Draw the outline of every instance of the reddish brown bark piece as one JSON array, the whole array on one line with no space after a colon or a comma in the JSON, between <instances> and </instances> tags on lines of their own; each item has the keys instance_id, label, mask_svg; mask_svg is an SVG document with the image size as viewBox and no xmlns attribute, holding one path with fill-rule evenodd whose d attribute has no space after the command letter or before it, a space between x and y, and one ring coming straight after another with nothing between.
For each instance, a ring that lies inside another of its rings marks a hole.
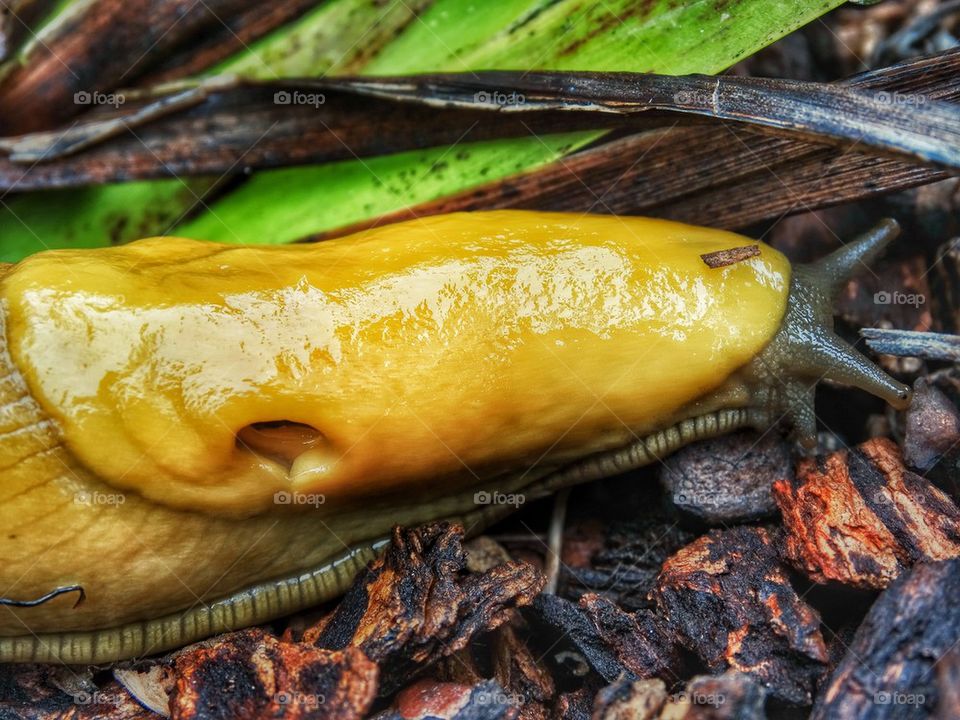
<instances>
[{"instance_id":1,"label":"reddish brown bark piece","mask_svg":"<svg viewBox=\"0 0 960 720\"><path fill-rule=\"evenodd\" d=\"M305 632L304 641L330 650L357 646L381 667L381 693L387 694L408 683L411 673L463 648L475 634L496 628L512 617L514 608L529 604L543 587L543 575L527 564L514 562L505 563L482 574L467 574L466 555L462 547L463 529L446 523L435 523L415 529L394 528L391 544L382 557L372 562L358 578L332 616L318 628Z\"/></svg>"},{"instance_id":2,"label":"reddish brown bark piece","mask_svg":"<svg viewBox=\"0 0 960 720\"><path fill-rule=\"evenodd\" d=\"M488 681L490 674L511 701L520 705L518 720L547 720L552 717L551 708L555 701L557 690L554 680L539 657L534 655L526 642L520 637L512 624L507 624L487 634L478 642L474 642L462 650L442 659L430 673L437 683L469 688Z\"/></svg>"},{"instance_id":3,"label":"reddish brown bark piece","mask_svg":"<svg viewBox=\"0 0 960 720\"><path fill-rule=\"evenodd\" d=\"M569 655L571 649L585 659L591 669L609 683L622 676L631 679L641 679L660 676L672 682L682 674L683 664L675 633L671 632L659 618L649 611L627 613L598 595L586 594L577 605L557 596L545 594L537 598L526 617L533 627L536 638L546 644L548 653L563 656Z\"/></svg>"},{"instance_id":4,"label":"reddish brown bark piece","mask_svg":"<svg viewBox=\"0 0 960 720\"><path fill-rule=\"evenodd\" d=\"M810 704L815 683L823 672L828 658L817 612L799 598L790 584L787 569L779 560L771 532L763 528L741 527L726 531L714 531L682 549L665 562L653 594L658 608L685 643L715 673L730 669L738 670L758 680L778 699L797 704Z\"/></svg>"},{"instance_id":5,"label":"reddish brown bark piece","mask_svg":"<svg viewBox=\"0 0 960 720\"><path fill-rule=\"evenodd\" d=\"M918 565L898 579L879 597L858 629L847 653L826 685L822 688L810 720L850 720L864 718L872 720L918 720L931 717L956 718L955 668L951 673L950 665L956 661L951 655L960 639L960 558L947 561Z\"/></svg>"},{"instance_id":6,"label":"reddish brown bark piece","mask_svg":"<svg viewBox=\"0 0 960 720\"><path fill-rule=\"evenodd\" d=\"M576 596L589 591L601 592L626 610L651 609L653 605L649 597L662 563L673 553L695 539L696 535L681 528L675 519L659 515L651 507L647 513L631 522L614 521L586 523L572 526L565 533L562 558L565 569L566 595Z\"/></svg>"},{"instance_id":7,"label":"reddish brown bark piece","mask_svg":"<svg viewBox=\"0 0 960 720\"><path fill-rule=\"evenodd\" d=\"M960 512L947 495L923 478L907 470L896 445L886 438L875 438L849 451L842 450L816 460L810 459L800 462L795 482L776 481L773 493L782 512L787 533L783 552L793 564L818 583L835 581L861 588L884 588L907 567L919 561L943 559L960 555Z\"/></svg>"},{"instance_id":8,"label":"reddish brown bark piece","mask_svg":"<svg viewBox=\"0 0 960 720\"><path fill-rule=\"evenodd\" d=\"M283 717L289 720L362 718L366 714L376 695L377 667L358 649L349 647L341 651L330 651L298 643L285 643L259 629L249 629L199 645L176 656L175 665L178 677L170 703L172 720L242 720L246 718Z\"/></svg>"},{"instance_id":9,"label":"reddish brown bark piece","mask_svg":"<svg viewBox=\"0 0 960 720\"><path fill-rule=\"evenodd\" d=\"M746 245L699 255L709 268L714 269L731 265L760 255L760 250L758 245Z\"/></svg>"},{"instance_id":10,"label":"reddish brown bark piece","mask_svg":"<svg viewBox=\"0 0 960 720\"><path fill-rule=\"evenodd\" d=\"M440 682L433 680L422 680L399 692L391 709L375 716L375 720L481 720L513 720L519 716L519 700L505 691L494 681L490 680L471 686L456 683Z\"/></svg>"},{"instance_id":11,"label":"reddish brown bark piece","mask_svg":"<svg viewBox=\"0 0 960 720\"><path fill-rule=\"evenodd\" d=\"M676 639L661 618L651 612L641 610L635 613L627 613L599 595L587 594L581 598L579 604L599 637L628 674L640 678L658 676L671 682L677 679L684 665Z\"/></svg>"}]
</instances>

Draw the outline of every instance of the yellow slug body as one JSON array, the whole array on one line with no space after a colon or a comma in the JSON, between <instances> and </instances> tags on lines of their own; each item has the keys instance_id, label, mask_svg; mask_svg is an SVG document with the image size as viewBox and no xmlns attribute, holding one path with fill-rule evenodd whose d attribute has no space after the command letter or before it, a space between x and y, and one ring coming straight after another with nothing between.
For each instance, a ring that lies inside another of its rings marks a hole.
<instances>
[{"instance_id":1,"label":"yellow slug body","mask_svg":"<svg viewBox=\"0 0 960 720\"><path fill-rule=\"evenodd\" d=\"M67 446L84 466L117 487L139 492L156 503L207 512L268 510L280 490L337 495L392 490L435 479L536 460L545 453L578 456L653 430L750 360L772 339L784 314L790 271L786 258L767 246L757 258L718 269L707 268L700 254L745 244L737 235L655 220L497 212L433 217L312 246L233 247L176 239L154 239L100 252L46 252L19 265L3 282L11 352L33 396L57 424ZM249 424L284 420L310 425L321 434L315 465L300 474L236 445L237 432Z\"/></svg>"},{"instance_id":2,"label":"yellow slug body","mask_svg":"<svg viewBox=\"0 0 960 720\"><path fill-rule=\"evenodd\" d=\"M12 266L0 280L7 343L0 356L9 367L0 389L0 558L0 589L6 597L36 598L57 587L82 585L87 598L76 608L66 595L32 608L0 608L0 636L90 630L143 621L230 594L263 580L295 575L398 522L417 522L467 511L452 500L505 475L540 465L558 467L690 418L692 408L762 352L780 328L787 306L792 268L782 254L760 243L760 255L722 268L710 269L700 255L753 243L736 234L653 219L509 211L429 217L313 245L246 248L161 237L106 250L45 252ZM263 455L236 439L251 425L284 421L314 428L317 437L288 459ZM145 642L96 650L96 639L71 658L143 655ZM203 636L219 626L200 624L172 640ZM170 638L154 641L152 651L171 645Z\"/></svg>"}]
</instances>

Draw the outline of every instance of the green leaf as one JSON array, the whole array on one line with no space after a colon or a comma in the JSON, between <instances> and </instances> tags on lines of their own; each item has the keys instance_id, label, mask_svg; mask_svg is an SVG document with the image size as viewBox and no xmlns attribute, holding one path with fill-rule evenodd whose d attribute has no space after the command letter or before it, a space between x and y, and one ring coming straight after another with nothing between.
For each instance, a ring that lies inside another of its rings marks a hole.
<instances>
[{"instance_id":1,"label":"green leaf","mask_svg":"<svg viewBox=\"0 0 960 720\"><path fill-rule=\"evenodd\" d=\"M155 234L158 228L172 227L188 209L199 203L203 193L213 184L209 179L197 178L184 181L179 180L145 181L68 190L42 191L0 199L0 262L14 262L34 252L55 248L101 247L107 244L125 242Z\"/></svg>"},{"instance_id":2,"label":"green leaf","mask_svg":"<svg viewBox=\"0 0 960 720\"><path fill-rule=\"evenodd\" d=\"M471 68L512 69L527 67L532 58L537 68L561 70L616 70L677 75L695 73L713 74L723 70L842 3L835 0L798 1L768 0L696 0L685 2L673 0L607 0L584 5L573 1L557 3L527 24L523 33L502 32L462 61Z\"/></svg>"},{"instance_id":3,"label":"green leaf","mask_svg":"<svg viewBox=\"0 0 960 720\"><path fill-rule=\"evenodd\" d=\"M0 259L13 262L31 253L52 248L99 247L153 235L169 234L182 218L200 205L198 201L216 186L216 178L184 178L48 191L6 196L0 199ZM369 0L332 0L288 27L274 33L219 67L224 72L242 73L252 77L273 77L274 71L301 76L326 73L353 48L371 48L370 27L374 23L391 37L414 19L414 13L408 7L417 7L416 3L393 0L386 4ZM216 221L217 213L208 211L205 215L209 221ZM237 239L222 231L226 239Z\"/></svg>"},{"instance_id":4,"label":"green leaf","mask_svg":"<svg viewBox=\"0 0 960 720\"><path fill-rule=\"evenodd\" d=\"M474 0L330 0L288 27L281 28L216 69L261 78L342 73L390 74L499 68L612 70L675 73L716 73L838 5L843 0L689 0L680 4L673 0L501 0L493 3ZM556 160L597 137L596 132L474 143L370 159L260 172L173 231L181 235L230 242L284 242L449 194ZM130 196L113 186L84 191L84 203L73 202L74 190L43 193L44 202L35 201L32 195L6 199L0 222L7 257L49 246L76 244L103 245L119 238L114 230L118 218L129 217L126 226L151 234L167 232L169 218L187 212L196 201L171 192L171 181L143 183ZM201 181L190 181L198 195L206 189ZM44 228L44 233L30 233L27 228Z\"/></svg>"},{"instance_id":5,"label":"green leaf","mask_svg":"<svg viewBox=\"0 0 960 720\"><path fill-rule=\"evenodd\" d=\"M385 208L391 209L450 193L451 188L465 187L493 173L511 169L518 172L541 160L546 155L561 156L591 137L586 132L544 137L544 146L532 145L524 139L475 143L452 148L440 148L402 153L363 160L332 163L321 166L282 169L265 173L217 203L215 212L205 213L179 228L177 234L189 237L247 243L278 244L367 218Z\"/></svg>"},{"instance_id":6,"label":"green leaf","mask_svg":"<svg viewBox=\"0 0 960 720\"><path fill-rule=\"evenodd\" d=\"M205 76L228 73L250 78L268 80L283 77L298 77L357 72L379 51L416 19L418 12L431 5L430 0L388 0L384 3L368 0L332 0L321 5L295 22L275 31L240 53L211 69Z\"/></svg>"},{"instance_id":7,"label":"green leaf","mask_svg":"<svg viewBox=\"0 0 960 720\"><path fill-rule=\"evenodd\" d=\"M364 74L401 74L421 72L427 69L444 69L451 72L467 71L479 67L464 59L503 34L527 25L537 16L552 5L556 5L556 0L500 0L496 2L452 2L448 0L438 0L413 24L364 68Z\"/></svg>"},{"instance_id":8,"label":"green leaf","mask_svg":"<svg viewBox=\"0 0 960 720\"><path fill-rule=\"evenodd\" d=\"M778 0L744 0L729 3L693 2L675 8L672 1L638 3L633 0L610 0L583 6L575 0L515 0L503 3L477 3L472 0L440 0L365 67L362 74L401 74L436 70L457 71L516 68L619 70L668 73L717 72L839 3L835 0L783 3ZM448 149L336 164L333 169L298 168L260 173L217 205L217 218L202 216L177 228L177 234L226 242L281 243L447 195L523 170L543 166L599 137L603 133L582 133L559 140L549 136L460 145L451 153ZM430 176L438 157L451 157L455 165L461 156L470 157L469 165L447 173L443 183L416 181ZM258 206L254 221L247 208Z\"/></svg>"},{"instance_id":9,"label":"green leaf","mask_svg":"<svg viewBox=\"0 0 960 720\"><path fill-rule=\"evenodd\" d=\"M840 4L842 0L793 1L773 0L612 0L584 3L574 0L521 0L483 4L460 0L441 0L365 68L365 74L396 74L443 70L454 72L487 69L549 69L650 72L672 75L719 72Z\"/></svg>"}]
</instances>

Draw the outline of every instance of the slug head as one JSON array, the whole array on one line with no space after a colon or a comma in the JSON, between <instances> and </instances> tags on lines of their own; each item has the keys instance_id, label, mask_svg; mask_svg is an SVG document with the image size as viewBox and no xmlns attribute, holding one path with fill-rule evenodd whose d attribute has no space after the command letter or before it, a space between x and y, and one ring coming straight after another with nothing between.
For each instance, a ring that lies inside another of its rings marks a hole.
<instances>
[{"instance_id":1,"label":"slug head","mask_svg":"<svg viewBox=\"0 0 960 720\"><path fill-rule=\"evenodd\" d=\"M814 409L814 393L817 382L826 379L860 388L884 400L898 410L909 406L911 395L909 387L891 378L834 332L833 308L836 297L851 277L870 264L899 233L899 225L894 219L884 219L877 226L818 262L794 267L786 313L780 329L771 342L749 366L750 384L759 388L755 393L765 396L757 399L770 410L787 415L793 426L796 438L807 448L816 447L816 417Z\"/></svg>"}]
</instances>

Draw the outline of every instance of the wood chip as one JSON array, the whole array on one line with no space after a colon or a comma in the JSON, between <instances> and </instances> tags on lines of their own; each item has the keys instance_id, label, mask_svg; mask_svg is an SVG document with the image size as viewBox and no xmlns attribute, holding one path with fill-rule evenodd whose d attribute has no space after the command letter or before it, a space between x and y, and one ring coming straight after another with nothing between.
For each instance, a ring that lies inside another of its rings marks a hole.
<instances>
[{"instance_id":1,"label":"wood chip","mask_svg":"<svg viewBox=\"0 0 960 720\"><path fill-rule=\"evenodd\" d=\"M766 691L762 686L745 674L733 670L718 676L696 676L679 691L668 695L665 685L661 680L648 680L632 682L623 678L602 689L596 697L593 720L765 720Z\"/></svg>"},{"instance_id":2,"label":"wood chip","mask_svg":"<svg viewBox=\"0 0 960 720\"><path fill-rule=\"evenodd\" d=\"M760 255L760 249L758 245L746 245L699 255L707 266L713 269L728 266Z\"/></svg>"},{"instance_id":3,"label":"wood chip","mask_svg":"<svg viewBox=\"0 0 960 720\"><path fill-rule=\"evenodd\" d=\"M936 667L937 687L939 694L934 720L953 720L960 717L960 649L955 644L939 661Z\"/></svg>"},{"instance_id":4,"label":"wood chip","mask_svg":"<svg viewBox=\"0 0 960 720\"><path fill-rule=\"evenodd\" d=\"M521 706L521 717L525 720L542 717L549 717L549 708L553 703L556 692L556 684L539 656L535 655L511 625L504 625L492 633L493 655L492 661L494 678Z\"/></svg>"},{"instance_id":5,"label":"wood chip","mask_svg":"<svg viewBox=\"0 0 960 720\"><path fill-rule=\"evenodd\" d=\"M529 604L543 587L543 575L526 563L512 562L501 564L482 574L468 574L466 554L462 546L463 528L440 522L413 529L394 528L390 547L360 575L330 618L304 634L303 641L326 649L358 648L381 667L380 692L385 696L406 684L412 674L465 647L474 635L499 627L513 616L515 608Z\"/></svg>"},{"instance_id":6,"label":"wood chip","mask_svg":"<svg viewBox=\"0 0 960 720\"><path fill-rule=\"evenodd\" d=\"M660 715L660 711L667 702L668 694L664 682L659 679L633 681L622 678L600 690L595 700L593 716L594 720L656 720Z\"/></svg>"},{"instance_id":7,"label":"wood chip","mask_svg":"<svg viewBox=\"0 0 960 720\"><path fill-rule=\"evenodd\" d=\"M493 680L488 680L473 686L422 679L399 692L391 708L375 716L373 720L480 720L513 720L519 716L519 702Z\"/></svg>"},{"instance_id":8,"label":"wood chip","mask_svg":"<svg viewBox=\"0 0 960 720\"><path fill-rule=\"evenodd\" d=\"M299 643L286 643L259 629L251 629L223 636L177 655L175 662L178 678L170 703L172 720L252 720L268 717L282 717L292 720L311 718L348 719L364 717L376 696L378 668L358 649L349 647L341 651L330 651Z\"/></svg>"},{"instance_id":9,"label":"wood chip","mask_svg":"<svg viewBox=\"0 0 960 720\"><path fill-rule=\"evenodd\" d=\"M634 679L663 677L672 681L682 676L684 664L677 636L659 617L648 611L627 613L595 594L585 595L578 605L556 596L544 594L537 598L525 616L535 629L535 640L545 645L556 661L572 650L584 658L591 669L609 683L619 677Z\"/></svg>"},{"instance_id":10,"label":"wood chip","mask_svg":"<svg viewBox=\"0 0 960 720\"><path fill-rule=\"evenodd\" d=\"M960 336L928 332L914 332L899 330L872 328L863 328L860 333L866 340L866 344L875 352L898 356L910 356L925 359L960 363Z\"/></svg>"},{"instance_id":11,"label":"wood chip","mask_svg":"<svg viewBox=\"0 0 960 720\"><path fill-rule=\"evenodd\" d=\"M159 662L144 668L115 668L113 674L116 680L138 701L145 707L164 717L170 717L169 704L169 696L172 694L175 682L175 674L172 664L168 662Z\"/></svg>"},{"instance_id":12,"label":"wood chip","mask_svg":"<svg viewBox=\"0 0 960 720\"><path fill-rule=\"evenodd\" d=\"M873 720L902 720L907 718L956 717L954 674L956 658L947 657L960 640L960 559L928 564L920 564L891 585L878 599L857 631L848 652L821 692L811 715L811 720L852 720L862 718ZM946 659L949 665L938 674L938 662Z\"/></svg>"},{"instance_id":13,"label":"wood chip","mask_svg":"<svg viewBox=\"0 0 960 720\"><path fill-rule=\"evenodd\" d=\"M947 495L926 480L905 468L898 447L887 438L874 438L851 450L836 451L825 458L801 460L794 483L783 479L774 484L774 496L781 509L787 533L784 544L785 557L815 582L824 583L834 581L860 588L883 588L916 562L944 559L960 555L960 512Z\"/></svg>"},{"instance_id":14,"label":"wood chip","mask_svg":"<svg viewBox=\"0 0 960 720\"><path fill-rule=\"evenodd\" d=\"M642 515L630 522L613 521L575 525L568 528L564 544L563 564L568 570L566 581L566 592L574 596L591 591L600 592L627 610L652 609L654 604L649 598L662 564L670 555L695 539L696 535L680 527L675 518L666 517L656 512L653 506L646 506Z\"/></svg>"},{"instance_id":15,"label":"wood chip","mask_svg":"<svg viewBox=\"0 0 960 720\"><path fill-rule=\"evenodd\" d=\"M799 597L790 583L788 569L780 561L775 550L775 536L765 528L739 527L729 530L711 532L673 555L664 565L653 594L660 611L691 651L697 654L711 672L718 673L731 669L746 673L767 687L774 698L795 704L810 704L815 684L825 669L828 656L817 612Z\"/></svg>"},{"instance_id":16,"label":"wood chip","mask_svg":"<svg viewBox=\"0 0 960 720\"><path fill-rule=\"evenodd\" d=\"M14 720L155 720L158 716L145 708L116 681L94 684L83 669L49 665L28 665L6 664L0 666L0 718ZM72 682L64 683L65 678Z\"/></svg>"},{"instance_id":17,"label":"wood chip","mask_svg":"<svg viewBox=\"0 0 960 720\"><path fill-rule=\"evenodd\" d=\"M669 704L661 711L660 720L762 720L766 717L764 709L767 697L766 691L756 680L745 674L734 671L728 671L718 676L698 676L689 681L683 691L672 696Z\"/></svg>"}]
</instances>

